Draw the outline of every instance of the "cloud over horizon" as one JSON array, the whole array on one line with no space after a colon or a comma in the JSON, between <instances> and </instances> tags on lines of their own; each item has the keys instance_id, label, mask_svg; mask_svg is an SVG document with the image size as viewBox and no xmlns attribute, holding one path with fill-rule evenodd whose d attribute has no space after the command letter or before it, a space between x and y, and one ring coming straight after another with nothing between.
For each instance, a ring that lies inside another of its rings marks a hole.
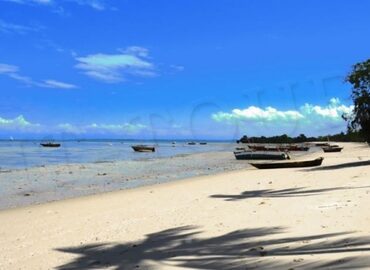
<instances>
[{"instance_id":1,"label":"cloud over horizon","mask_svg":"<svg viewBox=\"0 0 370 270\"><path fill-rule=\"evenodd\" d=\"M19 115L19 116L13 119L7 119L0 117L0 130L5 131L3 130L8 131L15 130L23 132L37 132L37 131L41 126L40 124L32 123L26 120L23 115Z\"/></svg>"},{"instance_id":2,"label":"cloud over horizon","mask_svg":"<svg viewBox=\"0 0 370 270\"><path fill-rule=\"evenodd\" d=\"M139 123L133 123L127 122L120 124L101 124L95 123L84 125L74 125L69 123L65 123L53 125L49 125L36 123L32 123L26 119L22 114L12 119L8 119L0 117L0 132L28 133L33 134L40 133L44 134L51 133L57 134L64 133L77 135L94 134L102 135L106 134L121 135L127 135L136 134L148 128L146 125Z\"/></svg>"},{"instance_id":3,"label":"cloud over horizon","mask_svg":"<svg viewBox=\"0 0 370 270\"><path fill-rule=\"evenodd\" d=\"M75 57L76 61L78 62L75 67L80 70L86 75L97 80L108 83L117 83L125 81L129 77L153 77L157 75L154 64L149 61L149 53L147 49L139 46L132 46L118 51L121 53L113 54L106 54L100 53L88 55L84 57Z\"/></svg>"},{"instance_id":4,"label":"cloud over horizon","mask_svg":"<svg viewBox=\"0 0 370 270\"><path fill-rule=\"evenodd\" d=\"M308 133L331 130L336 132L341 131L346 124L341 115L348 115L353 112L354 106L347 106L342 104L338 98L332 98L326 106L313 105L306 103L297 110L281 110L271 107L262 108L255 106L251 106L244 109L234 109L229 112L219 112L212 114L211 118L217 122L238 125L247 132L253 133L256 128L267 133L271 130L279 130L280 133L287 133L291 132L296 133Z\"/></svg>"}]
</instances>

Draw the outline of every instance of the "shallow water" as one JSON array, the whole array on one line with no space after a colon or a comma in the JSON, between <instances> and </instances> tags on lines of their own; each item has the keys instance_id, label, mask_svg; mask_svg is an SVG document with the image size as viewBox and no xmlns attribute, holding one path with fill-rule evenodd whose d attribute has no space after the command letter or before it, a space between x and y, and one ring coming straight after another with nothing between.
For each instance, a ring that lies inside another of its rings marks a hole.
<instances>
[{"instance_id":1,"label":"shallow water","mask_svg":"<svg viewBox=\"0 0 370 270\"><path fill-rule=\"evenodd\" d=\"M233 144L222 142L212 142L205 145L187 145L187 142L178 142L174 145L169 141L156 142L124 141L65 141L61 142L62 146L59 148L49 148L41 147L39 141L0 141L0 170L28 168L39 166L45 166L53 164L88 163L124 160L136 160L169 157L184 154L230 150ZM156 145L156 152L152 153L137 153L132 150L131 145L140 144Z\"/></svg>"}]
</instances>

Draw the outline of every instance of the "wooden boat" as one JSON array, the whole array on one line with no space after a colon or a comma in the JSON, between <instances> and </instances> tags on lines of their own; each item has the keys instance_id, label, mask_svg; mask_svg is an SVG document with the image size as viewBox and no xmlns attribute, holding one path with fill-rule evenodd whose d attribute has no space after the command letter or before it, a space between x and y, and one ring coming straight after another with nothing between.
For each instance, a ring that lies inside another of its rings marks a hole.
<instances>
[{"instance_id":1,"label":"wooden boat","mask_svg":"<svg viewBox=\"0 0 370 270\"><path fill-rule=\"evenodd\" d=\"M207 142L201 142L198 144L203 145L207 145Z\"/></svg>"},{"instance_id":2,"label":"wooden boat","mask_svg":"<svg viewBox=\"0 0 370 270\"><path fill-rule=\"evenodd\" d=\"M133 145L135 146L131 146L134 151L137 152L155 152L155 148L154 146L142 145Z\"/></svg>"},{"instance_id":3,"label":"wooden boat","mask_svg":"<svg viewBox=\"0 0 370 270\"><path fill-rule=\"evenodd\" d=\"M324 143L314 143L315 146L320 147L330 146L330 144L326 142Z\"/></svg>"},{"instance_id":4,"label":"wooden boat","mask_svg":"<svg viewBox=\"0 0 370 270\"><path fill-rule=\"evenodd\" d=\"M196 145L196 143L194 142L188 142L188 145Z\"/></svg>"},{"instance_id":5,"label":"wooden boat","mask_svg":"<svg viewBox=\"0 0 370 270\"><path fill-rule=\"evenodd\" d=\"M255 151L236 151L235 153L234 151L235 158L238 160L283 160L290 159L289 155L288 154L283 152L279 153L275 152Z\"/></svg>"},{"instance_id":6,"label":"wooden boat","mask_svg":"<svg viewBox=\"0 0 370 270\"><path fill-rule=\"evenodd\" d=\"M57 148L61 146L61 144L59 143L48 142L46 143L40 143L40 145L44 147L48 147Z\"/></svg>"},{"instance_id":7,"label":"wooden boat","mask_svg":"<svg viewBox=\"0 0 370 270\"><path fill-rule=\"evenodd\" d=\"M304 146L291 145L285 146L280 145L276 146L272 146L256 145L249 145L248 147L253 150L258 151L267 151L274 152L272 151L279 152L298 151L307 151L311 148L310 147Z\"/></svg>"},{"instance_id":8,"label":"wooden boat","mask_svg":"<svg viewBox=\"0 0 370 270\"><path fill-rule=\"evenodd\" d=\"M310 167L319 166L321 165L324 158L322 157L316 159L303 161L296 161L282 162L278 162L258 163L249 163L253 166L259 169L270 169L289 168L293 168Z\"/></svg>"},{"instance_id":9,"label":"wooden boat","mask_svg":"<svg viewBox=\"0 0 370 270\"><path fill-rule=\"evenodd\" d=\"M330 152L328 153L335 152L341 152L343 148L344 147L334 146L330 146L328 147L324 147L322 148L324 152Z\"/></svg>"}]
</instances>

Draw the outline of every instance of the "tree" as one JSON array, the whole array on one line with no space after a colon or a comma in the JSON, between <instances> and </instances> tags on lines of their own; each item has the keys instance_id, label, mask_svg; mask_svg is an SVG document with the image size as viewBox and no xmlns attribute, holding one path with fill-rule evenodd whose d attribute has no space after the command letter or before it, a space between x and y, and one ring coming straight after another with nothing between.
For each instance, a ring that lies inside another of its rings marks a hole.
<instances>
[{"instance_id":1,"label":"tree","mask_svg":"<svg viewBox=\"0 0 370 270\"><path fill-rule=\"evenodd\" d=\"M370 143L370 58L369 60L355 64L351 73L347 76L346 81L352 85L352 92L351 96L354 103L354 112L353 116L349 117L345 117L349 122L349 126L348 124L349 131L359 130L362 136Z\"/></svg>"}]
</instances>

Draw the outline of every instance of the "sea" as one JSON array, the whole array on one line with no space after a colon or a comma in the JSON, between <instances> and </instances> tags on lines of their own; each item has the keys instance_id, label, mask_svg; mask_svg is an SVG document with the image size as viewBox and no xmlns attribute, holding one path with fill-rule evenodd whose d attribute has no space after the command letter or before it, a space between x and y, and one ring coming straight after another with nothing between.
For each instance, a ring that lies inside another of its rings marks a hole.
<instances>
[{"instance_id":1,"label":"sea","mask_svg":"<svg viewBox=\"0 0 370 270\"><path fill-rule=\"evenodd\" d=\"M195 153L225 151L229 151L235 143L224 141L215 141L209 142L205 145L200 145L198 141L195 145L188 145L188 141L147 141L125 140L72 140L58 141L62 146L58 148L47 148L40 145L41 141L33 140L25 140L21 141L0 141L0 170L15 169L21 169L42 166L61 164L88 163L95 163L116 161L123 160L140 160L162 158ZM134 152L131 146L137 144L154 145L156 149L155 153L142 153Z\"/></svg>"}]
</instances>

